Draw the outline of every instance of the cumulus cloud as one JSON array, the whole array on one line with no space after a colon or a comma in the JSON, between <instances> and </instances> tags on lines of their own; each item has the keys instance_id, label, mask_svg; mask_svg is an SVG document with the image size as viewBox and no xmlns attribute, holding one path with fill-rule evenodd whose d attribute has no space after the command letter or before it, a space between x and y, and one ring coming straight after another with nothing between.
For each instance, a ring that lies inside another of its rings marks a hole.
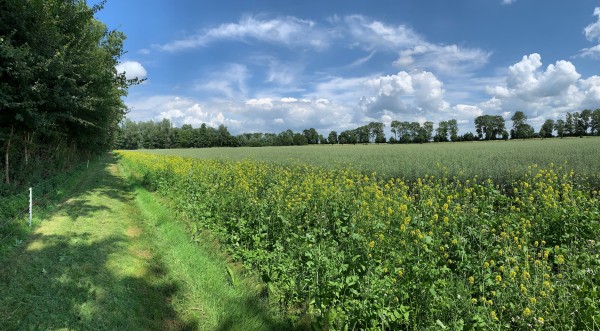
<instances>
[{"instance_id":1,"label":"cumulus cloud","mask_svg":"<svg viewBox=\"0 0 600 331\"><path fill-rule=\"evenodd\" d=\"M488 89L488 93L499 98L516 98L525 101L534 101L546 97L557 97L569 93L569 88L578 81L581 76L576 70L575 66L570 61L558 61L554 64L549 64L545 70L539 70L542 66L541 57L538 53L534 53L523 57L521 61L509 67L505 86L496 86Z\"/></svg>"},{"instance_id":2,"label":"cumulus cloud","mask_svg":"<svg viewBox=\"0 0 600 331\"><path fill-rule=\"evenodd\" d=\"M402 115L412 115L435 114L448 110L449 104L444 99L444 93L443 84L433 73L425 71L412 71L410 72L402 71L397 74L378 77L366 81L364 85L372 90L377 91L375 95L367 96L363 97L360 101L361 108L372 114L387 111L391 113Z\"/></svg>"},{"instance_id":3,"label":"cumulus cloud","mask_svg":"<svg viewBox=\"0 0 600 331\"><path fill-rule=\"evenodd\" d=\"M236 126L237 121L231 118L227 119L222 112L215 110L205 110L196 99L189 98L172 95L155 95L149 97L127 98L126 103L131 110L127 117L136 121L160 121L163 119L168 119L176 126L180 126L184 124L190 124L198 128L203 123L215 127L221 124Z\"/></svg>"},{"instance_id":4,"label":"cumulus cloud","mask_svg":"<svg viewBox=\"0 0 600 331\"><path fill-rule=\"evenodd\" d=\"M323 48L328 46L328 41L327 34L321 29L317 27L315 22L309 20L305 20L290 16L272 19L264 19L254 16L245 16L237 23L227 23L211 29L205 30L197 34L159 46L162 50L169 51L178 51L205 46L213 42L224 40L231 40L248 41L253 40L275 44L279 44L292 47L299 46L303 47L308 46L315 48Z\"/></svg>"},{"instance_id":5,"label":"cumulus cloud","mask_svg":"<svg viewBox=\"0 0 600 331\"><path fill-rule=\"evenodd\" d=\"M148 97L137 96L126 101L130 111L128 118L137 121L141 121L169 119L176 126L187 124L197 127L204 123L212 127L216 127L222 124L227 126L232 133L237 134L248 132L279 132L289 129L299 132L306 128L313 127L319 131L325 133L331 130L337 130L353 128L359 125L353 108L348 106L337 103L325 98L299 99L291 97L275 98L255 98L239 101L228 101L200 103L197 99L172 95L156 95Z\"/></svg>"},{"instance_id":6,"label":"cumulus cloud","mask_svg":"<svg viewBox=\"0 0 600 331\"><path fill-rule=\"evenodd\" d=\"M546 116L558 117L564 116L564 112L580 111L585 108L596 107L600 101L600 77L593 76L583 80L571 62L562 60L543 68L542 60L539 54L535 53L523 57L520 61L509 67L505 85L501 85L488 87L487 91L493 98L481 104L482 109L498 114L504 113L509 114L517 110L525 111L532 120L533 125L539 122Z\"/></svg>"},{"instance_id":7,"label":"cumulus cloud","mask_svg":"<svg viewBox=\"0 0 600 331\"><path fill-rule=\"evenodd\" d=\"M147 78L147 72L145 68L138 62L134 61L126 61L116 65L116 69L118 73L124 73L127 79L143 79Z\"/></svg>"}]
</instances>

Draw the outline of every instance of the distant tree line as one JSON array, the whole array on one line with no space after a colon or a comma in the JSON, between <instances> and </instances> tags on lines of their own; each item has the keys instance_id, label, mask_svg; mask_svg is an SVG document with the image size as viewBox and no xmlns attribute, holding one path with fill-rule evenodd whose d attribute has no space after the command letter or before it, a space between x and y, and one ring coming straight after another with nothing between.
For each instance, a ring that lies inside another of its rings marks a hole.
<instances>
[{"instance_id":1,"label":"distant tree line","mask_svg":"<svg viewBox=\"0 0 600 331\"><path fill-rule=\"evenodd\" d=\"M181 128L175 127L166 119L159 122L134 122L126 119L121 125L117 137L115 147L119 149L155 149L184 148L223 147L236 147L287 146L317 144L360 144L377 143L404 144L413 143L473 141L482 140L544 138L554 137L554 131L558 137L573 136L600 135L600 108L594 111L586 110L581 112L567 113L565 119L554 120L550 119L545 121L537 133L527 122L527 117L522 111L518 111L511 117L512 127L509 131L502 116L492 115L484 115L474 118L475 134L471 132L459 135L457 119L453 119L439 122L434 130L434 123L429 121L423 123L392 121L390 126L393 137L387 139L384 132L385 126L382 122L373 122L353 129L340 132L331 131L326 137L320 134L313 128L305 129L301 132L294 132L288 129L279 133L246 133L235 136L231 135L224 125L214 128L203 124L197 129L186 123Z\"/></svg>"}]
</instances>

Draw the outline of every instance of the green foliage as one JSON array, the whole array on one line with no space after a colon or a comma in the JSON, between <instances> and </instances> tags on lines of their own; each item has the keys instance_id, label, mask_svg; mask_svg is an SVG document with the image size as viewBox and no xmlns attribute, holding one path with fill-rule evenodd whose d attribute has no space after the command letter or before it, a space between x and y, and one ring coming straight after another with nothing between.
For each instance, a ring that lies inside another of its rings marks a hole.
<instances>
[{"instance_id":1,"label":"green foliage","mask_svg":"<svg viewBox=\"0 0 600 331\"><path fill-rule=\"evenodd\" d=\"M328 170L303 164L287 165L246 161L240 162L190 159L123 152L123 162L160 193L173 200L181 213L217 235L233 256L258 273L268 285L270 295L289 313L310 317L318 328L329 329L525 329L530 327L556 329L592 329L597 325L599 296L596 280L600 271L600 206L598 192L580 184L575 173L556 166L541 169L532 165L507 187L482 179L451 180L442 166L439 176L424 176L409 184L397 178L387 180L342 168Z\"/></svg>"},{"instance_id":2,"label":"green foliage","mask_svg":"<svg viewBox=\"0 0 600 331\"><path fill-rule=\"evenodd\" d=\"M0 11L0 147L3 155L2 169L4 185L16 187L28 180L40 164L44 164L47 170L60 169L61 163L71 163L81 157L107 150L112 144L118 123L125 113L126 108L121 98L125 95L128 86L137 81L127 81L123 74L117 74L115 67L122 53L124 35L120 32L107 30L106 26L94 18L94 14L101 9L102 4L89 8L84 1L41 0L3 1Z\"/></svg>"}]
</instances>

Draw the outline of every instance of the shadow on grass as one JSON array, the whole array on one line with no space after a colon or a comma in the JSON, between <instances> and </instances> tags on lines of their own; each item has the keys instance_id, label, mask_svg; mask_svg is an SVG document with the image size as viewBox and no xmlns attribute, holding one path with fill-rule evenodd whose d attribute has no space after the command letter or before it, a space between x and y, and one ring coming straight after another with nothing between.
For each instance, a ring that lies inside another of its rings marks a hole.
<instances>
[{"instance_id":1,"label":"shadow on grass","mask_svg":"<svg viewBox=\"0 0 600 331\"><path fill-rule=\"evenodd\" d=\"M197 330L197 323L181 321L170 302L179 289L176 283L166 276L164 265L158 259L148 256L143 270L130 272L119 272L132 266L114 264L119 262L113 258L127 252L129 238L124 234L111 235L91 241L92 234L75 229L51 234L32 234L27 239L28 245L22 245L0 257L0 330L92 329L99 330ZM72 190L73 194L60 208L63 215L76 222L87 217L93 218L95 212L111 210L110 200L118 200L124 203L132 203L133 195L122 179L111 174L108 167L115 159L108 157L91 169ZM90 194L95 195L101 199L89 199Z\"/></svg>"},{"instance_id":2,"label":"shadow on grass","mask_svg":"<svg viewBox=\"0 0 600 331\"><path fill-rule=\"evenodd\" d=\"M123 238L112 237L89 245L88 241L89 234L70 235L34 235L32 239L43 240L43 247L30 249L21 252L12 263L6 263L0 271L0 330L25 329L54 329L67 328L72 329L139 330L195 330L195 324L187 324L179 320L170 303L170 299L178 289L176 284L164 280L161 274L163 268L159 261L151 260L148 273L140 277L121 277L107 267L108 257L123 246Z\"/></svg>"}]
</instances>

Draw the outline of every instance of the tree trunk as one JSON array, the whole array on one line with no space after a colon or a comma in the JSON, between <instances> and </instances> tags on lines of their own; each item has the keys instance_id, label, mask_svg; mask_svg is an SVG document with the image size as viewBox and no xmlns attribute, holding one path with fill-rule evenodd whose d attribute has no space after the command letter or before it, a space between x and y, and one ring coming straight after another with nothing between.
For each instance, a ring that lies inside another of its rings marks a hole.
<instances>
[{"instance_id":1,"label":"tree trunk","mask_svg":"<svg viewBox=\"0 0 600 331\"><path fill-rule=\"evenodd\" d=\"M11 133L5 146L5 181L6 185L10 185L10 181L9 162L9 154L12 136L13 134L13 129L11 126Z\"/></svg>"}]
</instances>

